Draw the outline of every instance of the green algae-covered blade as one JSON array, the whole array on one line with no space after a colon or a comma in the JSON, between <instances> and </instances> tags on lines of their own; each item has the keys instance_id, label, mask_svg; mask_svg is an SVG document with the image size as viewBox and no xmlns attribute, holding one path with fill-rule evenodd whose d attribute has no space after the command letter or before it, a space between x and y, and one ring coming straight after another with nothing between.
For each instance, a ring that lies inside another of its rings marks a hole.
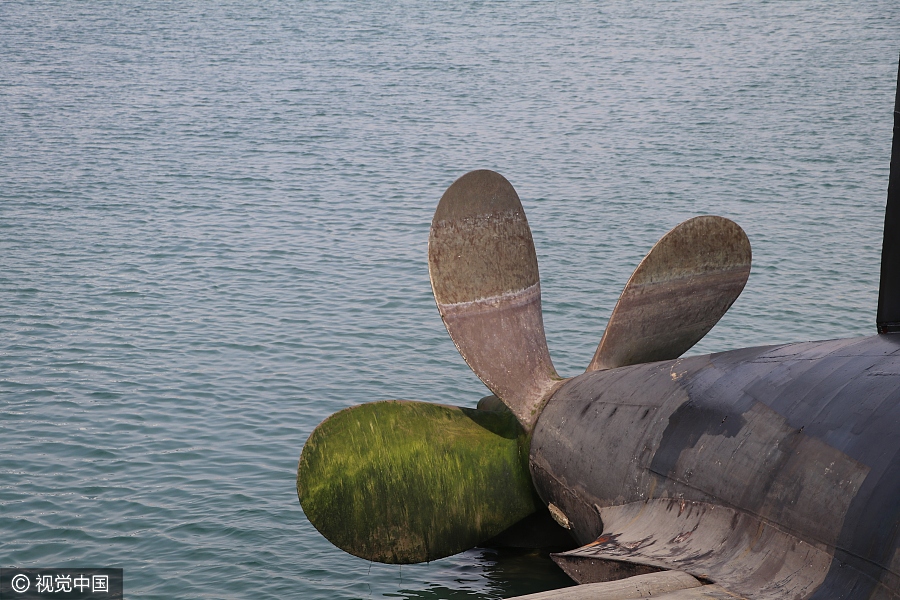
<instances>
[{"instance_id":1,"label":"green algae-covered blade","mask_svg":"<svg viewBox=\"0 0 900 600\"><path fill-rule=\"evenodd\" d=\"M707 334L739 296L749 276L751 265L751 247L745 232L734 222L719 216L699 216L679 224L659 240L639 265L627 283L612 314L588 371L678 358Z\"/></svg>"},{"instance_id":2,"label":"green algae-covered blade","mask_svg":"<svg viewBox=\"0 0 900 600\"><path fill-rule=\"evenodd\" d=\"M450 335L466 362L491 391L511 409L526 430L532 429L542 405L559 379L551 361L543 327L538 266L532 235L522 206L514 187L501 175L488 169L464 174L447 189L437 206L431 227L428 250L429 272L436 303Z\"/></svg>"},{"instance_id":3,"label":"green algae-covered blade","mask_svg":"<svg viewBox=\"0 0 900 600\"><path fill-rule=\"evenodd\" d=\"M489 539L541 507L534 492L528 467L528 437L510 412L467 409L427 403L403 401L380 401L348 408L329 417L314 430L303 449L298 466L297 489L301 505L311 523L333 544L353 555L376 562L402 564L424 562L456 554Z\"/></svg>"}]
</instances>

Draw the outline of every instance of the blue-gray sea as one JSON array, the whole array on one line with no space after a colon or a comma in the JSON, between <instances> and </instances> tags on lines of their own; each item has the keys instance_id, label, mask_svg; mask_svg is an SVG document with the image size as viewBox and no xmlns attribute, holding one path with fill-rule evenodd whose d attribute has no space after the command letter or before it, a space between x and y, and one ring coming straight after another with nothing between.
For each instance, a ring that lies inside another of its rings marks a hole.
<instances>
[{"instance_id":1,"label":"blue-gray sea","mask_svg":"<svg viewBox=\"0 0 900 600\"><path fill-rule=\"evenodd\" d=\"M427 230L438 199L455 178L474 168L491 168L504 174L518 190L534 233L540 263L547 337L560 374L574 376L588 364L623 284L650 246L673 225L696 214L720 214L741 223L753 244L754 266L746 290L722 321L691 353L873 333L900 35L900 4L893 0L743 2L709 1L414 2L7 0L0 2L0 567L123 567L127 598L349 599L354 598L499 598L561 586L568 580L543 555L480 548L428 564L402 567L367 563L333 547L306 521L294 490L297 460L308 434L328 414L353 404L396 397L471 406L487 391L456 353L434 306L426 264Z\"/></svg>"}]
</instances>

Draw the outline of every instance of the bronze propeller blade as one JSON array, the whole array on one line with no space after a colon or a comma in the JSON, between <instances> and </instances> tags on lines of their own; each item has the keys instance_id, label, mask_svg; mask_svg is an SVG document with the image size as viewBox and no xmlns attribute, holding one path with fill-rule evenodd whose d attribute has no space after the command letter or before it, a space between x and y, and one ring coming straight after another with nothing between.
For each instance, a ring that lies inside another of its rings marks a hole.
<instances>
[{"instance_id":1,"label":"bronze propeller blade","mask_svg":"<svg viewBox=\"0 0 900 600\"><path fill-rule=\"evenodd\" d=\"M658 241L633 273L618 301L588 371L677 358L704 337L732 305L743 289L750 272L751 250L749 241L743 230L734 222L719 216L699 216L679 224Z\"/></svg>"},{"instance_id":2,"label":"bronze propeller blade","mask_svg":"<svg viewBox=\"0 0 900 600\"><path fill-rule=\"evenodd\" d=\"M486 169L465 174L450 186L440 200L433 219L429 241L429 270L436 303L449 333L463 358L488 388L509 407L526 430L531 430L541 406L558 380L547 346L542 317L538 265L531 232L520 201L512 185L500 174Z\"/></svg>"}]
</instances>

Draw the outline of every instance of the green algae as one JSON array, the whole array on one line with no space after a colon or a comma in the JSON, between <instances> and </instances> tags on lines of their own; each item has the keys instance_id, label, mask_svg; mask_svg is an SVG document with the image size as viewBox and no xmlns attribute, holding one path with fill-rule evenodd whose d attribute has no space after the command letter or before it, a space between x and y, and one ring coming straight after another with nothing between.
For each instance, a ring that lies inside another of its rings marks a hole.
<instances>
[{"instance_id":1,"label":"green algae","mask_svg":"<svg viewBox=\"0 0 900 600\"><path fill-rule=\"evenodd\" d=\"M334 414L319 425L303 447L298 468L297 489L300 502L310 522L332 543L355 556L382 563L413 563L434 560L463 551L493 537L540 507L528 469L528 439L511 412L467 409L419 402L383 401L352 407Z\"/></svg>"}]
</instances>

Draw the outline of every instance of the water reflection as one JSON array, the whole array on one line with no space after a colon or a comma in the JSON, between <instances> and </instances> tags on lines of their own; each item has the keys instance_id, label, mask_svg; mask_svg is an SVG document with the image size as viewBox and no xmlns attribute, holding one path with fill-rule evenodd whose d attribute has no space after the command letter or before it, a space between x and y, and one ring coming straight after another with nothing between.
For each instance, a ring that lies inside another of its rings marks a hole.
<instances>
[{"instance_id":1,"label":"water reflection","mask_svg":"<svg viewBox=\"0 0 900 600\"><path fill-rule=\"evenodd\" d=\"M455 580L458 586L451 587L448 583L435 584L423 590L400 589L395 593L384 593L385 597L428 600L499 599L534 593L575 585L550 558L551 550L478 548L468 552L473 563L478 565L478 569L464 569Z\"/></svg>"}]
</instances>

